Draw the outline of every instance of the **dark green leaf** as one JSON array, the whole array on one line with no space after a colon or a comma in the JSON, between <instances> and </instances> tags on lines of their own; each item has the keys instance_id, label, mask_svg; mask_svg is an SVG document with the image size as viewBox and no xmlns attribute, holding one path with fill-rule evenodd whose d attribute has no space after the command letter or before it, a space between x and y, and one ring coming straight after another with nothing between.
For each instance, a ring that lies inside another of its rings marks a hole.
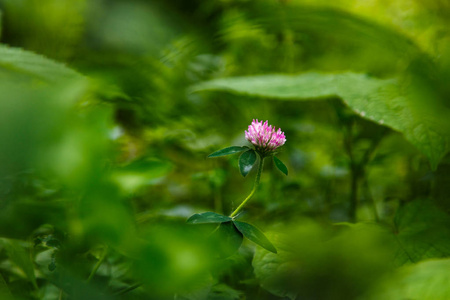
<instances>
[{"instance_id":1,"label":"dark green leaf","mask_svg":"<svg viewBox=\"0 0 450 300\"><path fill-rule=\"evenodd\" d=\"M203 212L205 213L196 214L192 215L187 221L187 223L192 224L213 223L219 223L231 221L231 218L227 216L222 215L212 212Z\"/></svg>"},{"instance_id":2,"label":"dark green leaf","mask_svg":"<svg viewBox=\"0 0 450 300\"><path fill-rule=\"evenodd\" d=\"M259 245L269 251L274 253L278 253L276 249L273 245L261 231L252 225L244 222L237 221L233 221L236 227L245 237Z\"/></svg>"},{"instance_id":3,"label":"dark green leaf","mask_svg":"<svg viewBox=\"0 0 450 300\"><path fill-rule=\"evenodd\" d=\"M397 212L394 219L394 230L393 235L397 243L398 248L396 252L396 263L400 265L410 263L415 263L422 260L432 258L442 258L450 256L450 218L448 214L442 211L429 200L416 200L401 207Z\"/></svg>"},{"instance_id":4,"label":"dark green leaf","mask_svg":"<svg viewBox=\"0 0 450 300\"><path fill-rule=\"evenodd\" d=\"M232 255L238 250L241 245L243 240L243 236L242 234L231 221L227 222L224 222L220 224L216 232L213 234L212 238L216 240L217 245L220 245L217 249L218 256L224 258Z\"/></svg>"},{"instance_id":5,"label":"dark green leaf","mask_svg":"<svg viewBox=\"0 0 450 300\"><path fill-rule=\"evenodd\" d=\"M239 166L241 174L245 177L251 170L256 161L257 157L256 156L256 152L253 150L249 150L241 154L241 155L239 159Z\"/></svg>"},{"instance_id":6,"label":"dark green leaf","mask_svg":"<svg viewBox=\"0 0 450 300\"><path fill-rule=\"evenodd\" d=\"M209 158L223 156L229 155L237 153L244 151L248 149L249 148L245 146L239 147L241 146L231 146L217 151L213 153L208 156Z\"/></svg>"},{"instance_id":7,"label":"dark green leaf","mask_svg":"<svg viewBox=\"0 0 450 300\"><path fill-rule=\"evenodd\" d=\"M54 260L52 260L50 264L48 266L48 270L52 272L56 269L56 264Z\"/></svg>"},{"instance_id":8,"label":"dark green leaf","mask_svg":"<svg viewBox=\"0 0 450 300\"><path fill-rule=\"evenodd\" d=\"M277 158L278 157L273 156L273 159L276 166L280 171L286 175L288 175L288 170L287 168L282 161Z\"/></svg>"}]
</instances>

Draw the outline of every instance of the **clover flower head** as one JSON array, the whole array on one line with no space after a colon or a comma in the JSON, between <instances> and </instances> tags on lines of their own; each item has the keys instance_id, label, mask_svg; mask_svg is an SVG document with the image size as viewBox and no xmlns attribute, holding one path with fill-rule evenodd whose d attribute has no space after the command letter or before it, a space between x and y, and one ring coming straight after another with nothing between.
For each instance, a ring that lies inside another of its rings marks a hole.
<instances>
[{"instance_id":1,"label":"clover flower head","mask_svg":"<svg viewBox=\"0 0 450 300\"><path fill-rule=\"evenodd\" d=\"M254 145L259 152L266 155L271 153L281 146L286 142L286 138L284 132L282 132L280 128L276 129L275 126L269 125L267 120L264 122L253 119L253 122L249 126L247 131L245 131L245 135L246 139Z\"/></svg>"}]
</instances>

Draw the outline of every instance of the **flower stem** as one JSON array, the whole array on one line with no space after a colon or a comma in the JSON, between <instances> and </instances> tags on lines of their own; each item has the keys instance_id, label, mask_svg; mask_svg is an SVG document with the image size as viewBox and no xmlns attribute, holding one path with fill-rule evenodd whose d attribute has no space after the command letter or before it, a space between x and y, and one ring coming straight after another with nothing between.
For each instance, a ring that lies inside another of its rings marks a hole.
<instances>
[{"instance_id":1,"label":"flower stem","mask_svg":"<svg viewBox=\"0 0 450 300\"><path fill-rule=\"evenodd\" d=\"M231 213L230 217L232 218L235 217L248 201L254 194L259 186L261 174L263 169L264 159L264 157L260 156L258 168L256 177L253 188L252 189L250 193L235 210Z\"/></svg>"}]
</instances>

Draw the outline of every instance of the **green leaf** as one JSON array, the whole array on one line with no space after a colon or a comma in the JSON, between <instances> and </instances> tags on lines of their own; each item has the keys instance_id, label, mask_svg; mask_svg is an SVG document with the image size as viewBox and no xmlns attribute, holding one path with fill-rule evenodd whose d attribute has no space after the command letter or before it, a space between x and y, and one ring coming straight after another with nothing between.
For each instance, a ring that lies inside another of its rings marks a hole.
<instances>
[{"instance_id":1,"label":"green leaf","mask_svg":"<svg viewBox=\"0 0 450 300\"><path fill-rule=\"evenodd\" d=\"M417 264L405 266L397 270L395 277L387 277L380 285L375 287L374 292L368 300L386 300L409 299L432 300L443 300L450 299L450 259L445 259L424 261Z\"/></svg>"},{"instance_id":2,"label":"green leaf","mask_svg":"<svg viewBox=\"0 0 450 300\"><path fill-rule=\"evenodd\" d=\"M231 146L233 147L228 147L217 151L213 153L208 156L209 158L222 156L229 155L241 152L249 149L248 147L244 146L243 147L237 146Z\"/></svg>"},{"instance_id":3,"label":"green leaf","mask_svg":"<svg viewBox=\"0 0 450 300\"><path fill-rule=\"evenodd\" d=\"M214 223L219 223L231 221L230 217L215 213L216 212L205 212L203 213L195 214L190 217L187 221L187 223L192 224Z\"/></svg>"},{"instance_id":4,"label":"green leaf","mask_svg":"<svg viewBox=\"0 0 450 300\"><path fill-rule=\"evenodd\" d=\"M125 166L120 167L114 170L111 175L111 179L126 192L135 192L140 188L151 184L152 180L166 176L170 172L172 168L172 164L167 161L163 161L151 158L151 159L146 158L144 159L137 160Z\"/></svg>"},{"instance_id":5,"label":"green leaf","mask_svg":"<svg viewBox=\"0 0 450 300\"><path fill-rule=\"evenodd\" d=\"M407 204L399 209L396 214L394 220L394 230L393 235L397 244L396 258L396 263L400 265L410 263L415 263L428 258L442 258L450 256L450 219L449 215L441 210L428 200L417 200Z\"/></svg>"},{"instance_id":6,"label":"green leaf","mask_svg":"<svg viewBox=\"0 0 450 300\"><path fill-rule=\"evenodd\" d=\"M21 241L10 239L1 238L0 242L5 249L8 256L13 263L23 271L35 288L38 288L34 271L34 266L32 261L31 261L29 253L27 253Z\"/></svg>"},{"instance_id":7,"label":"green leaf","mask_svg":"<svg viewBox=\"0 0 450 300\"><path fill-rule=\"evenodd\" d=\"M284 163L279 159L277 157L273 156L273 160L275 164L275 165L278 169L279 170L287 176L288 174L288 170Z\"/></svg>"},{"instance_id":8,"label":"green leaf","mask_svg":"<svg viewBox=\"0 0 450 300\"><path fill-rule=\"evenodd\" d=\"M212 287L208 295L207 299L212 300L236 300L241 299L243 293L239 291L232 288L225 284L221 283Z\"/></svg>"},{"instance_id":9,"label":"green leaf","mask_svg":"<svg viewBox=\"0 0 450 300\"><path fill-rule=\"evenodd\" d=\"M224 258L232 255L238 250L242 243L243 239L243 235L235 226L232 221L227 221L229 222L224 222L220 224L217 230L213 235L212 238L215 239L219 246L217 249L218 256Z\"/></svg>"},{"instance_id":10,"label":"green leaf","mask_svg":"<svg viewBox=\"0 0 450 300\"><path fill-rule=\"evenodd\" d=\"M276 249L273 245L261 231L252 225L244 222L237 221L233 221L236 227L245 237L259 245L270 252L277 253Z\"/></svg>"},{"instance_id":11,"label":"green leaf","mask_svg":"<svg viewBox=\"0 0 450 300\"><path fill-rule=\"evenodd\" d=\"M309 100L313 99L320 100L338 96L355 112L362 117L390 127L404 134L405 138L427 156L433 169L435 169L442 158L450 149L450 126L448 121L449 109L441 105L436 101L426 101L427 105L421 104L425 98L417 99L417 93L407 92L410 87L401 86L397 79L380 79L357 73L325 74L311 72L293 76L289 75L265 75L241 77L218 79L198 84L191 89L195 91L226 91L238 94L243 94L283 100Z\"/></svg>"},{"instance_id":12,"label":"green leaf","mask_svg":"<svg viewBox=\"0 0 450 300\"><path fill-rule=\"evenodd\" d=\"M62 64L54 61L43 56L18 48L14 48L3 45L0 45L0 74L4 72L19 74L40 79L51 82L55 82L63 80L76 79L83 79L82 75Z\"/></svg>"},{"instance_id":13,"label":"green leaf","mask_svg":"<svg viewBox=\"0 0 450 300\"><path fill-rule=\"evenodd\" d=\"M386 237L387 232L381 226L373 224L338 230L322 223L309 220L300 220L278 228L277 231L266 234L278 250L278 254L271 253L260 247L256 247L253 259L254 274L263 288L280 297L292 299L359 299L362 293L388 272L391 272L391 239ZM348 271L349 264L353 269Z\"/></svg>"},{"instance_id":14,"label":"green leaf","mask_svg":"<svg viewBox=\"0 0 450 300\"><path fill-rule=\"evenodd\" d=\"M9 299L13 299L9 288L2 275L0 273L0 299L8 300Z\"/></svg>"},{"instance_id":15,"label":"green leaf","mask_svg":"<svg viewBox=\"0 0 450 300\"><path fill-rule=\"evenodd\" d=\"M251 170L257 159L255 151L251 149L247 151L242 154L241 155L239 159L239 166L241 174L245 177Z\"/></svg>"},{"instance_id":16,"label":"green leaf","mask_svg":"<svg viewBox=\"0 0 450 300\"><path fill-rule=\"evenodd\" d=\"M297 299L297 295L298 293L296 289L291 287L286 283L285 285L287 276L283 276L284 272L290 272L289 276L298 276L298 264L292 263L290 256L292 256L284 250L284 245L279 240L279 236L275 234L271 234L271 238L277 246L279 253L275 254L260 247L256 248L252 263L254 269L254 273L262 288L279 297L284 299L288 299L292 300ZM288 266L288 270L283 270L281 266ZM291 272L291 265L295 268ZM281 277L281 280L277 279Z\"/></svg>"}]
</instances>

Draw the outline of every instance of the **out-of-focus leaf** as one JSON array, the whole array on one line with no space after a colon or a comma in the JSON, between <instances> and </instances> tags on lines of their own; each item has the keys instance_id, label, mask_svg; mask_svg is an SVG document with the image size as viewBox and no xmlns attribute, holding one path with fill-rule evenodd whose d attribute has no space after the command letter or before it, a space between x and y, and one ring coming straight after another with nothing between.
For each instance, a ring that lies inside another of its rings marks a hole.
<instances>
[{"instance_id":1,"label":"out-of-focus leaf","mask_svg":"<svg viewBox=\"0 0 450 300\"><path fill-rule=\"evenodd\" d=\"M257 157L255 151L251 149L241 154L239 158L239 166L241 174L245 177L251 170L256 161Z\"/></svg>"},{"instance_id":2,"label":"out-of-focus leaf","mask_svg":"<svg viewBox=\"0 0 450 300\"><path fill-rule=\"evenodd\" d=\"M275 165L278 169L279 170L287 176L288 174L288 170L286 166L281 160L274 156L273 155L273 160L275 164Z\"/></svg>"},{"instance_id":3,"label":"out-of-focus leaf","mask_svg":"<svg viewBox=\"0 0 450 300\"><path fill-rule=\"evenodd\" d=\"M224 222L220 224L218 228L211 237L218 246L217 251L217 256L224 258L232 255L238 250L241 245L243 240L243 236L241 232L236 228L232 221Z\"/></svg>"},{"instance_id":4,"label":"out-of-focus leaf","mask_svg":"<svg viewBox=\"0 0 450 300\"><path fill-rule=\"evenodd\" d=\"M230 287L225 284L217 284L211 288L211 290L208 295L208 300L237 300L241 298L242 292L240 292Z\"/></svg>"},{"instance_id":5,"label":"out-of-focus leaf","mask_svg":"<svg viewBox=\"0 0 450 300\"><path fill-rule=\"evenodd\" d=\"M248 150L248 147L242 146L244 147L236 146L231 146L233 147L228 147L217 151L207 156L210 157L216 157L228 155L238 153L243 151Z\"/></svg>"},{"instance_id":6,"label":"out-of-focus leaf","mask_svg":"<svg viewBox=\"0 0 450 300\"><path fill-rule=\"evenodd\" d=\"M43 56L27 51L18 48L14 48L3 45L0 45L0 71L8 71L13 73L17 73L51 82L73 79L78 80L82 79L82 75L62 64L54 61Z\"/></svg>"},{"instance_id":7,"label":"out-of-focus leaf","mask_svg":"<svg viewBox=\"0 0 450 300\"><path fill-rule=\"evenodd\" d=\"M8 287L7 284L4 279L2 275L0 273L0 299L3 299L8 300L13 299L12 296L11 292Z\"/></svg>"},{"instance_id":8,"label":"out-of-focus leaf","mask_svg":"<svg viewBox=\"0 0 450 300\"><path fill-rule=\"evenodd\" d=\"M427 103L427 107L417 104L418 99L413 100L411 95L406 95L396 79L380 79L357 73L325 74L311 72L294 76L286 75L264 75L218 79L202 83L193 87L193 91L228 91L233 93L287 100L307 100L314 99L319 100L339 96L351 108L362 117L372 120L380 124L384 124L404 134L405 138L408 140L427 156L433 169L435 169L442 158L450 150L450 130L448 122L449 110L445 107L435 107L435 102Z\"/></svg>"},{"instance_id":9,"label":"out-of-focus leaf","mask_svg":"<svg viewBox=\"0 0 450 300\"><path fill-rule=\"evenodd\" d=\"M26 252L23 246L19 241L10 239L4 239L4 238L0 240L1 244L5 249L10 260L20 268L36 289L38 287L37 284L35 275L33 262L31 261L29 253Z\"/></svg>"},{"instance_id":10,"label":"out-of-focus leaf","mask_svg":"<svg viewBox=\"0 0 450 300\"><path fill-rule=\"evenodd\" d=\"M174 293L193 299L197 296L201 299L201 295L206 294L213 282L209 272L210 260L213 254L205 246L205 236L201 230L182 223L162 222L156 226L151 226L141 229L140 241L144 238L143 244L135 241L126 245L127 249L126 253L137 260L132 268L140 276L139 278L145 284L141 287L157 299L164 299L173 298Z\"/></svg>"},{"instance_id":11,"label":"out-of-focus leaf","mask_svg":"<svg viewBox=\"0 0 450 300\"><path fill-rule=\"evenodd\" d=\"M236 227L245 237L259 245L270 252L277 253L276 249L273 245L261 231L252 225L244 222L237 221L233 221Z\"/></svg>"},{"instance_id":12,"label":"out-of-focus leaf","mask_svg":"<svg viewBox=\"0 0 450 300\"><path fill-rule=\"evenodd\" d=\"M36 168L36 164L42 164L44 168L59 168L63 169L73 167L72 162L78 167L80 166L79 160L81 153L74 149L72 136L66 132L70 130L77 131L72 124L66 124L76 118L71 110L75 104L85 93L87 86L85 81L74 80L67 84L53 84L49 86L40 85L33 88L29 88L17 85L13 81L0 81L0 94L7 95L0 103L0 141L2 148L0 155L0 175L13 174L31 168ZM69 154L76 161L68 161L66 156L60 161L56 161L59 157ZM92 151L92 141L83 140L91 146L88 151ZM93 129L92 124L88 128ZM98 113L95 118L99 119ZM55 145L62 146L61 149ZM54 156L52 152L57 152ZM73 169L68 172L73 173Z\"/></svg>"},{"instance_id":13,"label":"out-of-focus leaf","mask_svg":"<svg viewBox=\"0 0 450 300\"><path fill-rule=\"evenodd\" d=\"M273 253L261 248L256 248L255 255L252 263L253 265L256 278L259 279L261 286L268 291L273 294L280 297L291 299L291 300L296 299L297 295L296 291L288 286L280 284L284 279L285 274L290 273L290 276L297 276L300 271L295 264L291 263L290 253L280 249L281 244L280 243L275 235L271 235L271 239L276 238L276 243L278 250L282 250L277 254ZM291 265L296 270L291 273ZM285 268L282 268L284 264Z\"/></svg>"},{"instance_id":14,"label":"out-of-focus leaf","mask_svg":"<svg viewBox=\"0 0 450 300\"><path fill-rule=\"evenodd\" d=\"M154 159L141 159L133 162L127 165L117 169L113 172L112 177L113 181L117 183L122 189L128 192L132 192L149 183L153 180L164 176L168 174L172 168L172 164L168 162Z\"/></svg>"},{"instance_id":15,"label":"out-of-focus leaf","mask_svg":"<svg viewBox=\"0 0 450 300\"><path fill-rule=\"evenodd\" d=\"M442 259L438 260L426 260L413 265L404 266L397 271L394 277L388 276L379 287L378 285L369 299L374 300L386 300L409 299L432 300L445 300L450 299L450 259Z\"/></svg>"},{"instance_id":16,"label":"out-of-focus leaf","mask_svg":"<svg viewBox=\"0 0 450 300\"><path fill-rule=\"evenodd\" d=\"M302 222L296 225L286 226L276 233L267 234L278 250L278 254L271 253L259 247L256 248L253 263L255 276L259 279L262 287L277 296L292 299L357 299L369 290L375 282L389 270L390 263L389 259L392 255L390 249L390 240L386 232L378 226L357 226L339 232L312 222Z\"/></svg>"},{"instance_id":17,"label":"out-of-focus leaf","mask_svg":"<svg viewBox=\"0 0 450 300\"><path fill-rule=\"evenodd\" d=\"M232 220L230 217L222 215L212 212L205 212L203 213L195 214L190 217L187 221L187 223L193 224L212 223L218 223L227 222Z\"/></svg>"},{"instance_id":18,"label":"out-of-focus leaf","mask_svg":"<svg viewBox=\"0 0 450 300\"><path fill-rule=\"evenodd\" d=\"M396 262L401 265L407 263L415 263L427 258L442 258L450 256L450 216L436 207L428 200L417 200L399 209L394 219L395 230L393 234L398 244L398 248L396 256Z\"/></svg>"},{"instance_id":19,"label":"out-of-focus leaf","mask_svg":"<svg viewBox=\"0 0 450 300\"><path fill-rule=\"evenodd\" d=\"M185 291L178 293L176 298L182 300L207 300L211 299L209 296L210 291L213 284L214 284L214 280L210 274L206 274L208 275L202 276L200 277L198 281L194 284L190 286L189 285L188 291Z\"/></svg>"},{"instance_id":20,"label":"out-of-focus leaf","mask_svg":"<svg viewBox=\"0 0 450 300\"><path fill-rule=\"evenodd\" d=\"M111 49L116 49L122 53L131 53L135 54L150 53L154 55L158 53L172 41L179 33L179 23L182 18L173 19L174 13L171 6L163 6L157 2L142 2L119 1L115 2L95 2L91 4L91 9L95 14L95 18L91 19L91 26L93 26L91 33L93 37L98 43Z\"/></svg>"}]
</instances>

